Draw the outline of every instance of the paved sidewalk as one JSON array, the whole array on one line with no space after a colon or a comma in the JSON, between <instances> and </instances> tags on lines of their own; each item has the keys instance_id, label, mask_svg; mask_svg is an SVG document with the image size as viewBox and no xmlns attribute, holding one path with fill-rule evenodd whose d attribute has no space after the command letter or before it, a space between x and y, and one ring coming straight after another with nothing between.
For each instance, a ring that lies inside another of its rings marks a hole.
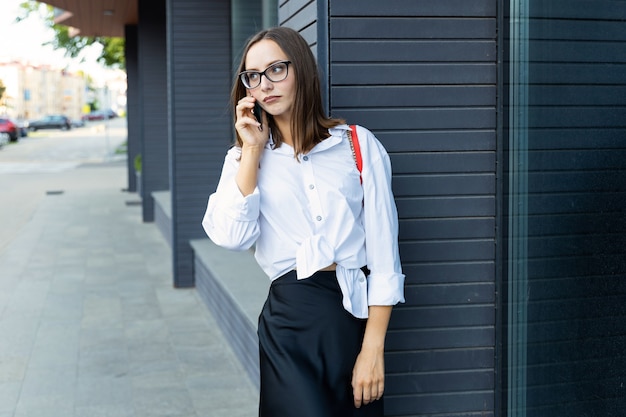
<instances>
[{"instance_id":1,"label":"paved sidewalk","mask_svg":"<svg viewBox=\"0 0 626 417\"><path fill-rule=\"evenodd\" d=\"M211 316L194 289L173 289L170 250L154 224L142 224L140 206L127 203L139 200L135 194L123 192L126 172L123 161L79 167L59 174L63 177L62 185L53 189L62 193L52 193L31 201L31 214L0 248L0 417L147 417L156 416L187 417L222 417L255 416L257 412L257 393ZM41 184L50 173L35 177L26 175L20 179L25 184Z\"/></svg>"}]
</instances>

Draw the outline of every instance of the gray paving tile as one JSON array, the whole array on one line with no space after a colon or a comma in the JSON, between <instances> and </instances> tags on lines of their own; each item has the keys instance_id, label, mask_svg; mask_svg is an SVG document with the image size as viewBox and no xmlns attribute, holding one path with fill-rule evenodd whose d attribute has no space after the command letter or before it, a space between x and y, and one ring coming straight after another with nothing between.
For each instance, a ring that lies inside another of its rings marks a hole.
<instances>
[{"instance_id":1,"label":"gray paving tile","mask_svg":"<svg viewBox=\"0 0 626 417\"><path fill-rule=\"evenodd\" d=\"M125 345L126 341L124 331L123 323L119 323L106 327L82 327L80 331L79 349L83 352L89 351L91 349L120 347Z\"/></svg>"},{"instance_id":2,"label":"gray paving tile","mask_svg":"<svg viewBox=\"0 0 626 417\"><path fill-rule=\"evenodd\" d=\"M11 413L12 414L16 407L18 401L22 383L20 381L16 382L0 382L0 417L1 417L5 414Z\"/></svg>"},{"instance_id":3,"label":"gray paving tile","mask_svg":"<svg viewBox=\"0 0 626 417\"><path fill-rule=\"evenodd\" d=\"M16 355L28 357L34 344L36 338L39 325L39 318L4 318L0 320L0 358Z\"/></svg>"},{"instance_id":4,"label":"gray paving tile","mask_svg":"<svg viewBox=\"0 0 626 417\"><path fill-rule=\"evenodd\" d=\"M194 406L197 410L231 410L240 408L248 410L247 416L255 416L254 412L258 410L258 405L257 401L253 401L249 391L242 388L213 388L212 391L206 392L195 391L195 394L192 394L192 399ZM251 398L247 401L242 401L242 398Z\"/></svg>"},{"instance_id":5,"label":"gray paving tile","mask_svg":"<svg viewBox=\"0 0 626 417\"><path fill-rule=\"evenodd\" d=\"M44 396L57 396L70 399L73 399L77 377L74 369L30 369L30 367L23 381L21 390L20 401Z\"/></svg>"},{"instance_id":6,"label":"gray paving tile","mask_svg":"<svg viewBox=\"0 0 626 417\"><path fill-rule=\"evenodd\" d=\"M75 406L75 413L76 417L133 417L135 416L133 404L127 404L100 405L92 406Z\"/></svg>"},{"instance_id":7,"label":"gray paving tile","mask_svg":"<svg viewBox=\"0 0 626 417\"><path fill-rule=\"evenodd\" d=\"M156 390L178 389L184 387L186 375L178 368L172 369L155 370L152 372L141 375L132 376L132 386L135 393L139 393L152 392Z\"/></svg>"},{"instance_id":8,"label":"gray paving tile","mask_svg":"<svg viewBox=\"0 0 626 417\"><path fill-rule=\"evenodd\" d=\"M125 346L119 347L105 347L89 349L81 349L80 356L78 362L78 374L81 378L88 377L117 377L125 375L129 372L128 352Z\"/></svg>"},{"instance_id":9,"label":"gray paving tile","mask_svg":"<svg viewBox=\"0 0 626 417\"><path fill-rule=\"evenodd\" d=\"M63 400L57 401L50 400L46 402L41 401L47 405L36 405L19 403L13 417L75 417L73 404L64 403ZM84 417L82 416L76 415L76 417Z\"/></svg>"},{"instance_id":10,"label":"gray paving tile","mask_svg":"<svg viewBox=\"0 0 626 417\"><path fill-rule=\"evenodd\" d=\"M164 388L135 389L133 401L137 415L153 417L151 416L179 417L186 416L195 414L195 409L188 390L181 388L176 389L169 387Z\"/></svg>"},{"instance_id":11,"label":"gray paving tile","mask_svg":"<svg viewBox=\"0 0 626 417\"><path fill-rule=\"evenodd\" d=\"M129 357L130 362L139 364L143 363L173 361L177 361L177 357L170 343L153 344L135 345L128 347Z\"/></svg>"},{"instance_id":12,"label":"gray paving tile","mask_svg":"<svg viewBox=\"0 0 626 417\"><path fill-rule=\"evenodd\" d=\"M48 409L51 416L60 416L62 411L73 415L73 411L76 379L75 371L63 370L33 370L29 369L23 383L19 399L16 410L16 416L20 415L29 416L45 416L44 410Z\"/></svg>"},{"instance_id":13,"label":"gray paving tile","mask_svg":"<svg viewBox=\"0 0 626 417\"><path fill-rule=\"evenodd\" d=\"M211 407L205 410L199 410L198 413L199 416L221 417L254 417L258 415L258 407L254 405L254 408L247 404L243 404L236 407L230 406L223 408L219 408Z\"/></svg>"},{"instance_id":14,"label":"gray paving tile","mask_svg":"<svg viewBox=\"0 0 626 417\"><path fill-rule=\"evenodd\" d=\"M165 359L167 360L145 361L134 361L129 364L129 373L133 376L151 377L164 372L179 372L180 368L180 364L177 359Z\"/></svg>"},{"instance_id":15,"label":"gray paving tile","mask_svg":"<svg viewBox=\"0 0 626 417\"><path fill-rule=\"evenodd\" d=\"M176 351L181 368L187 375L204 374L209 373L212 371L222 370L224 366L232 369L236 363L232 359L231 353L223 350L218 351L205 349L189 348L177 348Z\"/></svg>"},{"instance_id":16,"label":"gray paving tile","mask_svg":"<svg viewBox=\"0 0 626 417\"><path fill-rule=\"evenodd\" d=\"M166 323L161 319L154 319L150 320L141 320L126 322L125 329L125 333L129 346L133 346L151 344L160 344L169 343L170 339L170 335Z\"/></svg>"},{"instance_id":17,"label":"gray paving tile","mask_svg":"<svg viewBox=\"0 0 626 417\"><path fill-rule=\"evenodd\" d=\"M29 356L5 355L0 356L0 383L11 382L21 382L24 378L29 361Z\"/></svg>"},{"instance_id":18,"label":"gray paving tile","mask_svg":"<svg viewBox=\"0 0 626 417\"><path fill-rule=\"evenodd\" d=\"M98 178L99 190L73 192L69 181L62 196L41 199L41 206L13 240L0 250L0 417L149 417L153 416L188 417L255 416L258 394L234 355L214 320L193 289L176 289L172 286L170 250L155 225L141 222L141 208L126 206L128 195L120 192L120 186L104 187L101 182L110 176L104 169L104 177ZM124 169L120 166L107 168L117 172Z\"/></svg>"},{"instance_id":19,"label":"gray paving tile","mask_svg":"<svg viewBox=\"0 0 626 417\"><path fill-rule=\"evenodd\" d=\"M28 369L75 369L79 354L77 346L69 347L65 347L61 345L52 345L50 346L40 346L33 349L28 362Z\"/></svg>"},{"instance_id":20,"label":"gray paving tile","mask_svg":"<svg viewBox=\"0 0 626 417\"><path fill-rule=\"evenodd\" d=\"M115 405L124 404L129 407L132 406L132 400L133 396L131 378L127 376L123 375L122 376L102 377L80 376L77 381L75 397L75 405L78 407L114 406Z\"/></svg>"},{"instance_id":21,"label":"gray paving tile","mask_svg":"<svg viewBox=\"0 0 626 417\"><path fill-rule=\"evenodd\" d=\"M233 374L229 375L223 374L220 378L216 378L214 374L206 374L189 377L187 383L194 405L198 410L219 409L223 410L241 408L248 410L248 416L253 416L258 406L258 395L254 390L251 385L243 384L239 375Z\"/></svg>"},{"instance_id":22,"label":"gray paving tile","mask_svg":"<svg viewBox=\"0 0 626 417\"><path fill-rule=\"evenodd\" d=\"M122 299L122 304L123 316L125 321L142 321L160 319L162 318L162 313L160 309L153 301L149 301L138 299Z\"/></svg>"}]
</instances>

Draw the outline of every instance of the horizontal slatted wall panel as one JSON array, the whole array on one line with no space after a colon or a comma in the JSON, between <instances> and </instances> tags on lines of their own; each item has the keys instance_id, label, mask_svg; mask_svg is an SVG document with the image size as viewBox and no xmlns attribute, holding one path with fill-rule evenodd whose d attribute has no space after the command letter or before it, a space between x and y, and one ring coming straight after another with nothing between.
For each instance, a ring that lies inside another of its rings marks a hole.
<instances>
[{"instance_id":1,"label":"horizontal slatted wall panel","mask_svg":"<svg viewBox=\"0 0 626 417\"><path fill-rule=\"evenodd\" d=\"M279 0L278 9L278 18L279 26L285 26L298 31L304 38L311 47L312 53L317 54L317 30L316 26L317 18L317 1L313 0Z\"/></svg>"},{"instance_id":2,"label":"horizontal slatted wall panel","mask_svg":"<svg viewBox=\"0 0 626 417\"><path fill-rule=\"evenodd\" d=\"M200 225L207 203L207 196L214 191L221 172L225 152L232 141L232 122L229 109L230 87L232 81L230 27L230 0L213 0L209 2L201 0L168 0L169 30L170 109L172 128L171 135L172 183L171 194L172 202L174 265L174 282L177 287L193 287L193 254L189 240L206 236Z\"/></svg>"},{"instance_id":3,"label":"horizontal slatted wall panel","mask_svg":"<svg viewBox=\"0 0 626 417\"><path fill-rule=\"evenodd\" d=\"M387 374L385 408L387 416L494 416L495 295L496 87L496 1L413 0L365 1L334 0L330 2L330 99L332 114L365 126L374 132L390 153L394 175L393 183L400 219L400 248L406 280L406 303L395 307L387 341Z\"/></svg>"}]
</instances>

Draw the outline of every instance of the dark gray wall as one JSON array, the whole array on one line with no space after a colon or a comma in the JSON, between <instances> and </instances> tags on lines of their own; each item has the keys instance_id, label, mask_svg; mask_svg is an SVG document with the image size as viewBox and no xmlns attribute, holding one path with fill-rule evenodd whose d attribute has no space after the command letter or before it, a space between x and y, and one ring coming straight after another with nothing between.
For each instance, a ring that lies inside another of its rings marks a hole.
<instances>
[{"instance_id":1,"label":"dark gray wall","mask_svg":"<svg viewBox=\"0 0 626 417\"><path fill-rule=\"evenodd\" d=\"M141 190L143 221L150 222L154 220L154 201L150 192L169 189L168 122L166 47L166 17L165 0L138 0L139 21L138 28L138 65L140 125L142 164L143 165Z\"/></svg>"},{"instance_id":2,"label":"dark gray wall","mask_svg":"<svg viewBox=\"0 0 626 417\"><path fill-rule=\"evenodd\" d=\"M494 415L495 389L495 314L496 138L497 22L495 0L465 1L410 0L394 2L329 0L329 29L330 108L333 115L345 118L349 123L362 124L374 132L390 153L394 173L393 186L400 217L400 248L406 280L406 303L395 308L387 341L385 415L417 416L434 414L443 416Z\"/></svg>"},{"instance_id":3,"label":"dark gray wall","mask_svg":"<svg viewBox=\"0 0 626 417\"><path fill-rule=\"evenodd\" d=\"M317 29L316 25L317 19L317 1L313 0L278 0L278 22L279 26L286 26L299 31L302 36L307 40L314 54L317 54Z\"/></svg>"},{"instance_id":4,"label":"dark gray wall","mask_svg":"<svg viewBox=\"0 0 626 417\"><path fill-rule=\"evenodd\" d=\"M139 117L140 112L138 90L139 92L138 61L138 33L136 25L127 25L125 28L125 53L127 84L127 112L126 116L127 124L127 133L128 137L127 144L128 191L133 192L137 190L134 163L135 156L141 153L141 139Z\"/></svg>"},{"instance_id":5,"label":"dark gray wall","mask_svg":"<svg viewBox=\"0 0 626 417\"><path fill-rule=\"evenodd\" d=\"M515 102L526 103L526 107L512 109L514 114L527 114L526 135L511 135L511 153L517 148L525 149L525 169L514 182L526 181L527 195L511 195L510 206L527 206L524 230L517 235L510 233L509 240L526 240L527 255L509 261L525 266L524 273L507 277L512 281L525 281L523 294L510 294L510 300L520 300L514 311L525 309L527 322L522 326L526 333L524 367L526 386L519 387L525 397L524 415L531 417L592 417L623 415L626 409L626 325L626 41L626 8L611 1L531 1L527 43L529 52L526 96Z\"/></svg>"},{"instance_id":6,"label":"dark gray wall","mask_svg":"<svg viewBox=\"0 0 626 417\"><path fill-rule=\"evenodd\" d=\"M209 2L201 0L168 0L168 40L169 94L171 174L172 232L174 283L177 287L193 286L193 254L188 240L206 236L200 224L205 210L208 195L215 190L226 150L232 142L232 123L229 105L229 96L232 77L231 69L230 0L216 0Z\"/></svg>"}]
</instances>

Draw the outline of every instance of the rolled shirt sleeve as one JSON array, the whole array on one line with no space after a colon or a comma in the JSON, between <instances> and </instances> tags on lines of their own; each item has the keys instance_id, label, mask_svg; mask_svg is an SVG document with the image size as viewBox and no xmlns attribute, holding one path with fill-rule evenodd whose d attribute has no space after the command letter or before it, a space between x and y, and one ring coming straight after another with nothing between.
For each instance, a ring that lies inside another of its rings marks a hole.
<instances>
[{"instance_id":1,"label":"rolled shirt sleeve","mask_svg":"<svg viewBox=\"0 0 626 417\"><path fill-rule=\"evenodd\" d=\"M404 284L405 276L402 272L399 254L398 237L398 216L391 186L391 165L389 157L382 145L367 129L359 127L359 141L362 147L363 165L362 173L364 192L364 205L363 222L365 230L366 240L367 265L370 270L368 278L368 305L394 305L404 301Z\"/></svg>"},{"instance_id":2,"label":"rolled shirt sleeve","mask_svg":"<svg viewBox=\"0 0 626 417\"><path fill-rule=\"evenodd\" d=\"M209 238L216 244L231 250L245 250L250 248L259 236L259 228L258 221L260 210L260 194L257 187L252 194L244 197L237 186L235 179L239 164L238 159L240 152L239 148L231 148L227 154L218 185L216 191L209 196L206 212L202 221L202 225Z\"/></svg>"}]
</instances>

